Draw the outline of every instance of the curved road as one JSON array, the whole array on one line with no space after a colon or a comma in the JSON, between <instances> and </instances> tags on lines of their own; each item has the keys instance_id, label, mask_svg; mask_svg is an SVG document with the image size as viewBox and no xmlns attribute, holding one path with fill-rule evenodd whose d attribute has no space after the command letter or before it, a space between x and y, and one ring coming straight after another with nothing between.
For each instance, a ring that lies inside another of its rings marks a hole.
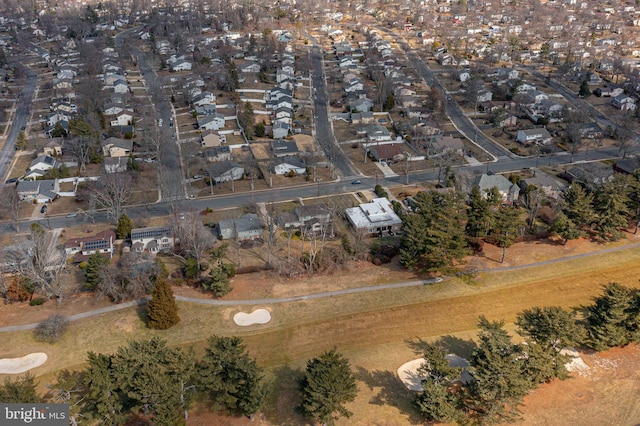
<instances>
[{"instance_id":1,"label":"curved road","mask_svg":"<svg viewBox=\"0 0 640 426\"><path fill-rule=\"evenodd\" d=\"M204 305L223 306L262 305L269 304L286 303L352 294L382 290L418 286L435 283L437 279L410 281L374 286L362 287L304 295L280 298L255 299L243 300L214 300L180 296L175 296L176 300ZM523 265L510 266L480 270L479 272L499 272L519 270L558 263L636 248L640 246L640 242L623 246L613 247L597 251ZM74 321L147 303L148 298L142 298L137 300L81 313L66 317L70 321ZM0 332L11 332L35 329L39 324L27 324L12 326L0 327Z\"/></svg>"}]
</instances>

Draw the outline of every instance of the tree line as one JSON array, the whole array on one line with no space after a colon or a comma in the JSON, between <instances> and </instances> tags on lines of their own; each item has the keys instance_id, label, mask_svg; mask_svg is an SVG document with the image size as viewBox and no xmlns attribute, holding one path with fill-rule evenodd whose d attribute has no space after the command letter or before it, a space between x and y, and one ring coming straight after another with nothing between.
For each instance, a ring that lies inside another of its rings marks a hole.
<instances>
[{"instance_id":1,"label":"tree line","mask_svg":"<svg viewBox=\"0 0 640 426\"><path fill-rule=\"evenodd\" d=\"M547 197L543 189L535 185L529 185L521 193L518 201L512 204L506 203L496 187L484 193L477 186L473 187L468 196L462 192L423 191L413 197L408 212L402 214L404 233L401 240L400 261L403 266L423 272L453 273L464 257L481 249L482 241L502 247L502 263L508 249L518 237L545 232L559 236L565 244L570 240L588 236L604 241L614 241L622 237L625 229L632 223L636 235L640 226L640 172L633 175L616 174L609 180L599 185L588 186L575 182L556 200ZM547 212L542 223L540 213L544 207ZM517 176L509 176L513 182L518 182Z\"/></svg>"},{"instance_id":2,"label":"tree line","mask_svg":"<svg viewBox=\"0 0 640 426\"><path fill-rule=\"evenodd\" d=\"M263 407L272 387L264 378L264 371L248 353L245 345L240 337L223 337L214 335L208 338L203 357L196 357L193 348L170 347L165 340L156 337L145 340L136 340L118 348L114 354L88 352L85 369L58 372L53 383L48 384L46 394L42 395L37 392L37 384L33 376L27 374L14 380L6 378L0 386L0 401L4 403L34 403L45 402L69 404L71 424L91 424L114 425L129 424L163 426L184 425L189 417L189 410L195 402L212 410L232 415L243 415L251 418ZM357 393L356 378L347 359L334 348L308 360L306 368L298 379L300 401L297 412L305 417L330 424L340 416L352 416L343 404L354 400Z\"/></svg>"},{"instance_id":3,"label":"tree line","mask_svg":"<svg viewBox=\"0 0 640 426\"><path fill-rule=\"evenodd\" d=\"M518 334L525 340L521 343L513 343L511 337L504 329L504 321L490 321L482 315L478 322L478 342L470 358L468 370L471 380L461 381L462 368L449 366L445 351L435 344L427 344L424 349L425 361L420 370L422 389L415 397L414 403L425 420L443 422L469 422L473 424L493 424L516 420L518 416L518 407L526 395L541 384L557 378L563 379L570 376L565 366L572 358L568 355L561 353L561 349L571 346L580 346L598 351L640 342L640 291L615 283L611 283L603 287L603 293L584 309L584 316L579 320L576 311L569 311L556 306L531 308L518 314L515 322Z\"/></svg>"}]
</instances>

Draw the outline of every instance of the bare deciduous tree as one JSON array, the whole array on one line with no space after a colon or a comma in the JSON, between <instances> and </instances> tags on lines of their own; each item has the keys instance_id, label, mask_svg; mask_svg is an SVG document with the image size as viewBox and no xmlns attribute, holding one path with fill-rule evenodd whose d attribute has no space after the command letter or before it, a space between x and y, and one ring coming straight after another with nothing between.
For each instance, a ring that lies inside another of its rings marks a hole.
<instances>
[{"instance_id":1,"label":"bare deciduous tree","mask_svg":"<svg viewBox=\"0 0 640 426\"><path fill-rule=\"evenodd\" d=\"M114 174L108 174L102 177L97 181L93 183L90 193L90 197L94 200L97 208L101 208L106 210L107 216L112 224L117 224L118 219L124 212L124 207L128 201L133 185L133 176L126 174L112 173Z\"/></svg>"},{"instance_id":2,"label":"bare deciduous tree","mask_svg":"<svg viewBox=\"0 0 640 426\"><path fill-rule=\"evenodd\" d=\"M180 219L174 221L173 226L173 232L178 244L174 254L184 260L188 258L194 258L198 263L198 267L200 267L200 262L207 252L214 245L214 238L210 230L203 225L196 212L193 211L181 214Z\"/></svg>"},{"instance_id":3,"label":"bare deciduous tree","mask_svg":"<svg viewBox=\"0 0 640 426\"><path fill-rule=\"evenodd\" d=\"M9 186L2 189L0 193L0 209L4 215L8 216L12 222L16 232L20 232L19 225L20 213L20 209L22 202L18 194L15 186Z\"/></svg>"},{"instance_id":4,"label":"bare deciduous tree","mask_svg":"<svg viewBox=\"0 0 640 426\"><path fill-rule=\"evenodd\" d=\"M86 163L89 162L92 150L94 149L94 142L93 138L86 136L79 136L74 138L67 142L67 149L70 155L76 158L78 162L78 170L81 177L86 170Z\"/></svg>"},{"instance_id":5,"label":"bare deciduous tree","mask_svg":"<svg viewBox=\"0 0 640 426\"><path fill-rule=\"evenodd\" d=\"M46 232L39 224L35 223L31 225L28 239L10 248L7 257L7 262L13 272L29 280L35 287L37 291L48 298L55 297L60 302L63 298L63 291L59 276L66 266L66 257L63 249L57 247L57 237L54 233Z\"/></svg>"}]
</instances>

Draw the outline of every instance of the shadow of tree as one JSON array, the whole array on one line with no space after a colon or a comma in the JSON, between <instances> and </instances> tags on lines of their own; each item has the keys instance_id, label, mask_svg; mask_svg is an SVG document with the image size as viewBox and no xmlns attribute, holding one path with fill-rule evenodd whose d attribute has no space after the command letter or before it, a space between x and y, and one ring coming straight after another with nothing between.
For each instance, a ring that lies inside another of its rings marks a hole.
<instances>
[{"instance_id":1,"label":"shadow of tree","mask_svg":"<svg viewBox=\"0 0 640 426\"><path fill-rule=\"evenodd\" d=\"M387 405L395 407L403 414L407 416L407 420L412 424L420 424L422 420L417 409L413 404L413 398L415 393L408 390L403 386L397 377L394 372L377 370L369 371L359 366L356 371L357 378L366 384L369 389L373 391L379 388L379 391L373 396L369 402L376 405Z\"/></svg>"},{"instance_id":2,"label":"shadow of tree","mask_svg":"<svg viewBox=\"0 0 640 426\"><path fill-rule=\"evenodd\" d=\"M300 412L299 407L301 403L301 396L299 383L304 373L300 368L293 369L287 365L285 365L273 370L273 379L269 386L269 395L266 407L273 407L273 409L264 412L268 420L274 424L285 425L311 425L310 419L305 419Z\"/></svg>"},{"instance_id":3,"label":"shadow of tree","mask_svg":"<svg viewBox=\"0 0 640 426\"><path fill-rule=\"evenodd\" d=\"M433 344L440 347L448 353L453 353L464 358L470 358L477 344L471 340L465 340L452 335L448 335L440 338L432 343L426 341L420 338L406 339L405 343L416 355L423 356L424 353L428 345Z\"/></svg>"}]
</instances>

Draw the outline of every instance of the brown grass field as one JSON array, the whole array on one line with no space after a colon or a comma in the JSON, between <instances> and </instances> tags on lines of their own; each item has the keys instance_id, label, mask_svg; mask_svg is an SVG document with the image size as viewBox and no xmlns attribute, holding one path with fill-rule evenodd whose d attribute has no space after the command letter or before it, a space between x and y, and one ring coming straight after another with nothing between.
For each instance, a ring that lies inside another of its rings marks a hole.
<instances>
[{"instance_id":1,"label":"brown grass field","mask_svg":"<svg viewBox=\"0 0 640 426\"><path fill-rule=\"evenodd\" d=\"M639 288L640 248L634 247L623 251L512 271L488 270L471 283L453 279L434 285L378 291L292 303L253 306L219 307L180 303L181 323L165 332L148 330L144 324L144 308L131 308L74 322L63 339L54 345L44 345L33 340L30 332L3 333L0 357L17 357L31 352L44 351L50 356L48 362L33 370L43 386L59 368L80 368L88 351L111 352L131 339L161 336L174 344L191 345L200 353L207 337L213 333L242 336L250 352L266 370L275 392L260 419L262 424L305 424L292 410L296 403L295 380L308 358L335 346L350 359L359 379L359 397L348 408L355 413L351 419L337 421L341 425L409 425L420 421L410 403L410 395L398 382L394 372L401 363L419 357L420 342L438 339L450 350L465 355L469 355L478 315L484 315L493 320L503 319L510 325L517 313L532 306L555 305L570 308L587 304L600 292L601 284L614 281ZM615 377L626 382L619 386L581 377L543 386L527 398L528 407L544 410L547 423L539 422L538 416L525 413L526 424L558 424L549 419L562 419L561 424L610 424L607 419L619 419L614 424L625 424L624 419L640 420L639 407L633 396L638 388L637 374L624 377L619 366ZM330 276L317 276L299 281L276 279L265 273L235 277L229 299L275 297L415 279L416 275L393 266L383 268L359 262L348 269ZM572 241L566 248L540 243L535 251L532 243L517 245L507 252L508 265L546 260L550 258L604 248ZM578 384L582 390L571 391L576 395L583 391L588 396L577 400L590 404L589 417L582 417L582 410L551 404L543 397L545 390ZM38 308L8 306L3 314L22 313L23 318L2 315L4 325L34 321L38 312L83 311L81 298L76 304L46 304ZM232 315L241 310L248 312L259 307L270 309L273 320L269 324L240 328L232 322ZM497 268L498 251L486 247L482 267ZM205 424L212 421L211 415L201 412L193 416L189 424ZM592 365L610 365L598 358L585 360ZM178 294L193 295L193 289L175 288ZM227 424L248 424L241 420L226 419ZM35 315L24 315L30 309Z\"/></svg>"}]
</instances>

